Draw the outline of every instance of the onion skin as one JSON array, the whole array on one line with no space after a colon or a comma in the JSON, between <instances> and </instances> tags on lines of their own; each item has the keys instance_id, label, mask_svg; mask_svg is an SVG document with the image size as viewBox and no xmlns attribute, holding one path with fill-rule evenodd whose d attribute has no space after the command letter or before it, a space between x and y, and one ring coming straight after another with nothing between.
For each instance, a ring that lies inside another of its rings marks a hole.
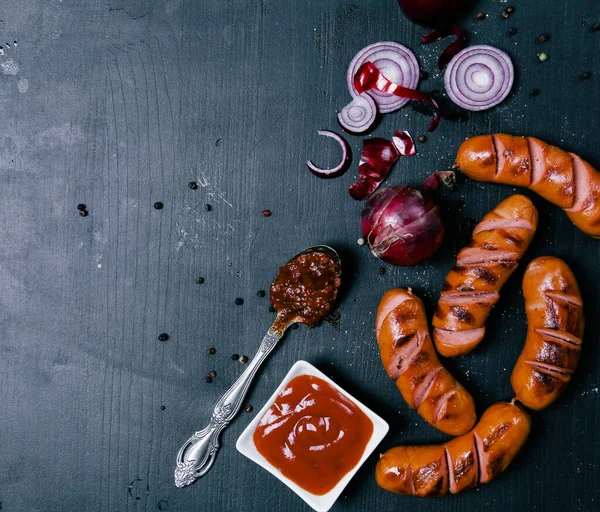
<instances>
[{"instance_id":1,"label":"onion skin","mask_svg":"<svg viewBox=\"0 0 600 512\"><path fill-rule=\"evenodd\" d=\"M352 198L356 200L363 200L370 196L387 177L393 165L400 156L412 156L416 154L416 150L413 139L407 131L402 131L398 130L391 141L381 138L364 139L363 144L363 149L359 165L359 181L352 184L349 188L349 192Z\"/></svg>"},{"instance_id":2,"label":"onion skin","mask_svg":"<svg viewBox=\"0 0 600 512\"><path fill-rule=\"evenodd\" d=\"M445 48L438 60L438 70L443 71L448 64L466 45L466 35L460 27L456 25L451 26L436 30L423 36L421 43L422 45L426 45L436 41L447 36L452 35L456 36L455 41Z\"/></svg>"},{"instance_id":3,"label":"onion skin","mask_svg":"<svg viewBox=\"0 0 600 512\"><path fill-rule=\"evenodd\" d=\"M451 24L463 15L472 2L472 0L398 0L398 4L406 16L413 21L427 27L437 28L446 26Z\"/></svg>"},{"instance_id":4,"label":"onion skin","mask_svg":"<svg viewBox=\"0 0 600 512\"><path fill-rule=\"evenodd\" d=\"M412 89L403 86L393 82L383 75L379 69L372 62L368 61L362 64L354 77L354 88L358 93L362 93L372 90L415 101L421 101L431 104L435 110L435 117L431 120L428 131L432 132L437 128L440 118L440 113L438 104L432 97L425 93Z\"/></svg>"},{"instance_id":5,"label":"onion skin","mask_svg":"<svg viewBox=\"0 0 600 512\"><path fill-rule=\"evenodd\" d=\"M444 227L439 208L430 191L425 189L420 190L404 185L382 188L367 200L361 218L361 229L373 255L387 263L399 266L412 266L417 265L431 258L439 248L444 236Z\"/></svg>"}]
</instances>

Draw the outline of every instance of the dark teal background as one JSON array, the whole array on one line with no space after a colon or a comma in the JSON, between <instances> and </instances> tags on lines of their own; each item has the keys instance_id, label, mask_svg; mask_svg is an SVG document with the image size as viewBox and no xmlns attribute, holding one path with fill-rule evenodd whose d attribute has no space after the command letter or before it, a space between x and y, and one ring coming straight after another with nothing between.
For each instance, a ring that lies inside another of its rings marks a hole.
<instances>
[{"instance_id":1,"label":"dark teal background","mask_svg":"<svg viewBox=\"0 0 600 512\"><path fill-rule=\"evenodd\" d=\"M342 178L324 182L306 171L305 159L324 164L336 162L340 150L329 140L317 136L317 128L337 129L336 112L350 100L345 81L346 66L358 49L377 40L395 40L411 48L431 78L421 83L421 91L442 90L442 78L436 74L436 58L446 42L420 48L423 29L404 19L394 0L228 0L4 0L0 6L0 65L0 262L0 499L2 511L152 511L160 508L180 512L309 510L289 489L234 450L236 439L254 414L241 414L223 436L221 453L211 474L191 487L177 490L173 484L174 457L183 441L208 421L210 407L244 368L230 359L232 353L252 355L274 317L256 291L267 288L279 265L311 243L329 243L341 251L345 266L340 325L290 331L262 371L246 402L258 411L296 359L309 360L385 418L392 428L379 451L401 443L432 443L447 439L410 410L383 371L374 337L374 315L381 293L394 286L413 287L431 311L444 278L474 222L515 189L462 179L456 193L442 192L448 235L442 250L427 264L407 269L384 266L358 245L361 204L350 199L346 188L354 180L363 137L347 136L355 155L352 169ZM597 511L600 499L600 376L599 359L600 243L576 230L561 210L532 195L540 214L539 232L489 320L487 338L473 354L445 363L475 396L479 414L494 401L512 398L509 376L527 332L519 283L528 260L546 254L562 257L572 266L582 289L588 319L581 363L565 395L546 411L533 414L533 429L529 442L505 474L474 491L430 501L387 494L374 483L375 453L345 491L334 510L480 511L485 510ZM600 33L588 29L600 20L600 4L594 0L562 1L482 0L463 23L472 43L497 45L513 57L517 75L511 96L495 110L469 115L467 122L444 120L413 157L399 160L387 183L419 185L432 170L450 167L460 141L475 134L503 131L543 138L600 165ZM430 118L409 107L384 117L372 135L389 138L397 128L409 130L415 138L424 133ZM508 21L499 16L510 2L516 10ZM78 216L77 203L87 204L89 217ZM204 381L211 369L218 373L211 385ZM545 44L536 39L543 31L551 35ZM490 15L483 21L474 20L478 10ZM550 58L542 64L536 56L544 50ZM167 343L156 340L161 332L170 334ZM156 200L165 203L162 211L151 208ZM578 77L586 70L593 74L586 82Z\"/></svg>"}]
</instances>

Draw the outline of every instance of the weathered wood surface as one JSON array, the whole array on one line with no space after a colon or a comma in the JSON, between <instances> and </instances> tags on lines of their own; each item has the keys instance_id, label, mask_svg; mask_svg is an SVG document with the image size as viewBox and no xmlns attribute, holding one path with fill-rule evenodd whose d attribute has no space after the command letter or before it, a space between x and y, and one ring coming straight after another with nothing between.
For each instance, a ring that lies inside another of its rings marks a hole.
<instances>
[{"instance_id":1,"label":"weathered wood surface","mask_svg":"<svg viewBox=\"0 0 600 512\"><path fill-rule=\"evenodd\" d=\"M361 206L346 194L357 167L338 180L322 181L308 173L303 163L308 157L323 163L336 161L338 147L316 135L317 128L336 128L335 112L348 101L344 68L358 48L377 40L396 40L412 48L432 78L421 84L423 91L442 88L435 62L442 43L423 48L418 44L424 30L404 19L394 1L188 0L4 0L0 6L0 120L0 234L0 499L2 511L228 511L309 510L292 492L236 451L233 444L251 416L243 414L227 429L217 464L207 477L189 488L175 489L172 476L176 451L191 432L206 425L210 407L244 368L229 358L232 353L252 355L273 317L257 290L267 288L279 264L310 243L328 243L339 249L346 263L340 330L329 325L292 331L272 356L247 399L258 410L294 362L301 358L316 365L391 422L391 433L382 444L438 442L445 439L408 408L383 372L373 334L373 316L381 293L393 286L413 286L431 309L470 219L477 219L514 190L507 187L463 181L455 194L444 193L449 235L442 251L429 264L409 269L388 267L378 276L379 262L356 243ZM387 182L419 184L431 170L451 166L457 145L467 136L495 131L534 135L574 151L600 166L599 33L589 33L589 25L600 22L600 7L597 1L512 2L517 9L508 21L499 17L507 2L482 0L476 9L490 14L485 21L465 20L472 42L497 45L512 54L518 73L513 93L502 106L460 122L446 121L418 147L418 156L400 161ZM541 214L540 229L526 257L553 254L568 260L580 282L588 318L581 364L563 399L535 417L532 438L507 473L482 488L436 501L402 498L379 490L373 478L376 453L354 479L334 510L588 510L598 509L600 394L597 303L600 297L599 243L577 231L560 210L533 196ZM446 363L474 394L479 412L494 401L512 397L509 376L527 331L519 287L524 265L509 282L489 322L487 339L474 354ZM387 138L397 129L408 129L416 137L425 131L429 118L409 108L384 117L373 134ZM357 162L362 137L349 137ZM87 204L89 217L79 217L76 204ZM219 373L211 385L203 380L211 369ZM542 31L552 36L546 44L535 40ZM536 57L542 50L551 57L543 64ZM161 331L171 336L166 343L156 340ZM578 79L583 70L593 73L588 81Z\"/></svg>"}]
</instances>

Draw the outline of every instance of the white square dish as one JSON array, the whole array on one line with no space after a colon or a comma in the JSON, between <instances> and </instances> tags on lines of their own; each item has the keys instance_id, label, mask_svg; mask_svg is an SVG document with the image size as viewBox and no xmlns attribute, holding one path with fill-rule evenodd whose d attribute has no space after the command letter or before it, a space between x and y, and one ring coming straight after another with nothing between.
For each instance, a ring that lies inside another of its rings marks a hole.
<instances>
[{"instance_id":1,"label":"white square dish","mask_svg":"<svg viewBox=\"0 0 600 512\"><path fill-rule=\"evenodd\" d=\"M281 383L267 402L240 436L236 444L238 451L274 475L297 494L310 506L318 512L325 512L330 509L354 475L375 449L388 432L389 426L383 419L353 397L319 370L307 362L300 360L293 365ZM360 408L373 424L373 432L359 461L336 485L332 490L323 495L316 495L307 491L285 476L259 453L253 441L253 435L260 421L282 390L291 380L300 375L309 375L317 377L327 382Z\"/></svg>"}]
</instances>

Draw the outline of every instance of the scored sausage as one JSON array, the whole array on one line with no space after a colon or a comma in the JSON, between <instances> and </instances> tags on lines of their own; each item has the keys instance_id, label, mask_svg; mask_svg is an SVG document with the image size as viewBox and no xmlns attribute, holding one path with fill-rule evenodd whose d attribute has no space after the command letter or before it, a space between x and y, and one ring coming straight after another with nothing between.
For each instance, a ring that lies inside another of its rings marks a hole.
<instances>
[{"instance_id":1,"label":"scored sausage","mask_svg":"<svg viewBox=\"0 0 600 512\"><path fill-rule=\"evenodd\" d=\"M524 444L529 434L531 424L529 415L515 403L499 402L488 408L472 431L441 445L411 446L399 446L391 449L381 456L376 468L376 481L383 489L400 494L424 497L438 497L450 493L454 494L476 486L480 483L486 483L505 470Z\"/></svg>"},{"instance_id":2,"label":"scored sausage","mask_svg":"<svg viewBox=\"0 0 600 512\"><path fill-rule=\"evenodd\" d=\"M571 220L580 230L596 238L600 238L600 173L589 164L573 153L569 153L533 137L518 137L505 134L492 134L479 136L468 139L459 147L455 163L467 176L480 181L489 181L527 187L534 191L549 201L564 209Z\"/></svg>"},{"instance_id":3,"label":"scored sausage","mask_svg":"<svg viewBox=\"0 0 600 512\"><path fill-rule=\"evenodd\" d=\"M466 354L475 348L484 337L486 320L492 308L499 299L499 291L516 268L520 259L529 245L537 228L538 216L536 208L527 197L517 194L504 200L485 216L473 231L472 242L458 253L455 267L450 271L445 280L433 319L433 335L436 348L442 356L451 357Z\"/></svg>"},{"instance_id":4,"label":"scored sausage","mask_svg":"<svg viewBox=\"0 0 600 512\"><path fill-rule=\"evenodd\" d=\"M528 331L524 348L511 375L511 383L518 400L531 409L540 410L554 402L567 386L576 367L579 359L584 326L584 317L582 309L582 300L577 283L570 269L564 261L554 257L541 257L532 261L527 268L523 280L523 289L528 326Z\"/></svg>"},{"instance_id":5,"label":"scored sausage","mask_svg":"<svg viewBox=\"0 0 600 512\"><path fill-rule=\"evenodd\" d=\"M474 402L470 394L441 364L435 352L428 330L426 315L422 301L409 290L393 289L384 294L379 305L376 322L376 335L384 368L390 378L396 381L396 385L409 406L414 409L431 425L443 432L452 435L460 435L470 430L475 423L476 417Z\"/></svg>"}]
</instances>

